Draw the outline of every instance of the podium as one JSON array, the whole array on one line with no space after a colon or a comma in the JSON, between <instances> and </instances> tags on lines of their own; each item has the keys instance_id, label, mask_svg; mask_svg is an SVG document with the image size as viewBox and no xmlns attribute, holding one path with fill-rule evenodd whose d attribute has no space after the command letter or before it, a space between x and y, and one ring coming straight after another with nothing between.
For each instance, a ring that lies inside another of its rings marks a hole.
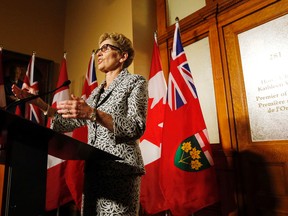
<instances>
[{"instance_id":1,"label":"podium","mask_svg":"<svg viewBox=\"0 0 288 216\"><path fill-rule=\"evenodd\" d=\"M45 211L47 158L48 154L64 160L115 160L119 158L110 154L74 139L63 134L57 132L5 111L0 110L0 163L5 166L3 193L2 196L2 203L1 216L20 216L24 215L35 216L45 216Z\"/></svg>"}]
</instances>

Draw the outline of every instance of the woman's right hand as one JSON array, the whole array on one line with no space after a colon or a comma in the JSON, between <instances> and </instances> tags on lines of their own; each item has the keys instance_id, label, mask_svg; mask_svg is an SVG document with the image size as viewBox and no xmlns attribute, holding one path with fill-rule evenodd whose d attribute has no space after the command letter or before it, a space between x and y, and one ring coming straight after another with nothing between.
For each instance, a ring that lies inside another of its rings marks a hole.
<instances>
[{"instance_id":1,"label":"woman's right hand","mask_svg":"<svg viewBox=\"0 0 288 216\"><path fill-rule=\"evenodd\" d=\"M37 91L33 88L29 86L28 86L25 82L22 87L22 89L17 86L18 85L13 84L12 87L12 91L17 98L20 99L26 98L34 95L37 95ZM31 101L32 103L34 102L32 101Z\"/></svg>"},{"instance_id":2,"label":"woman's right hand","mask_svg":"<svg viewBox=\"0 0 288 216\"><path fill-rule=\"evenodd\" d=\"M18 86L14 85L12 85L12 91L14 94L18 99L22 99L33 96L33 95L37 95L37 91L33 88L24 83L21 90ZM54 116L54 115L57 110L53 108L52 108L43 100L39 97L38 98L31 100L28 102L39 107L44 113L44 115L48 115L50 117Z\"/></svg>"}]
</instances>

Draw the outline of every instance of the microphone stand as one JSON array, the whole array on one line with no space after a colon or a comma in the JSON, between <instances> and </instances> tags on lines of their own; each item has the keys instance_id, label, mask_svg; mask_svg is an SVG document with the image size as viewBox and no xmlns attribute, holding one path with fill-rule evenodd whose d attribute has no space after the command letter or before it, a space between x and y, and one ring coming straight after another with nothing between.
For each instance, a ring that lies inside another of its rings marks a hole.
<instances>
[{"instance_id":1,"label":"microphone stand","mask_svg":"<svg viewBox=\"0 0 288 216\"><path fill-rule=\"evenodd\" d=\"M29 97L17 100L9 104L8 106L4 107L4 110L6 110L14 106L16 106L20 104L25 103L38 98L52 93L65 86L66 86L70 85L71 81L69 80L65 80L67 81L64 81L62 85L50 91L46 92L42 94L29 96Z\"/></svg>"}]
</instances>

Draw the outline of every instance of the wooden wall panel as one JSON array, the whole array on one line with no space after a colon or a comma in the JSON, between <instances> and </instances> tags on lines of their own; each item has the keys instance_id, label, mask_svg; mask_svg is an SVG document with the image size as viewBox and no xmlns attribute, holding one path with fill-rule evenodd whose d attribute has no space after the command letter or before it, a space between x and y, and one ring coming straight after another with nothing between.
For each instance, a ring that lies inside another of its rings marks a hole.
<instances>
[{"instance_id":1,"label":"wooden wall panel","mask_svg":"<svg viewBox=\"0 0 288 216\"><path fill-rule=\"evenodd\" d=\"M181 32L181 38L184 46L188 45L208 35L211 51L211 58L214 81L215 94L219 127L220 144L212 145L214 160L216 165L219 188L221 195L221 201L220 205L212 206L194 214L200 216L219 215L219 208L223 216L245 215L244 210L246 207L244 203L245 199L243 196L243 184L240 180L239 175L239 170L243 168L242 154L239 150L239 139L248 134L246 130L241 133L241 126L239 132L239 124L241 124L241 116L237 116L237 110L243 110L243 104L240 100L236 105L235 99L243 96L232 94L242 81L243 77L239 74L232 79L230 72L231 68L238 68L241 64L241 60L238 53L227 53L227 47L232 46L237 46L237 39L228 41L224 39L228 36L227 31L224 33L223 29L227 26L236 21L252 15L271 6L270 13L266 15L271 19L274 15L279 16L279 9L284 10L285 1L273 0L206 0L206 6L198 11L179 21ZM161 48L161 55L164 71L169 71L169 61L172 44L174 30L174 26L167 26L166 13L166 0L157 0L157 10L159 45ZM268 170L271 176L270 182L274 185L275 198L282 212L288 211L285 208L286 203L285 199L278 199L286 190L284 186L287 180L287 172L286 163L271 163L266 161L264 166L259 166L250 164L248 167L257 166L259 170L263 169ZM274 178L276 172L281 174L278 178ZM268 186L264 181L261 187ZM257 15L252 22L257 22ZM240 94L245 93L244 89L238 93ZM241 73L241 69L237 72Z\"/></svg>"}]
</instances>

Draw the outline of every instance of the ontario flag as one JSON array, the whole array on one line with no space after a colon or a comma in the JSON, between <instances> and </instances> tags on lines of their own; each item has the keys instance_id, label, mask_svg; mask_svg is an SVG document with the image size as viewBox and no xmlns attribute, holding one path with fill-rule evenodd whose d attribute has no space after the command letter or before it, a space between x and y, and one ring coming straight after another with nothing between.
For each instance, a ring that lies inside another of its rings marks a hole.
<instances>
[{"instance_id":1,"label":"ontario flag","mask_svg":"<svg viewBox=\"0 0 288 216\"><path fill-rule=\"evenodd\" d=\"M163 129L163 144L161 158L161 183L167 206L174 216L183 216L190 215L195 212L218 201L217 183L212 154L207 131L194 82L181 41L180 34L179 23L176 22L170 66L170 72L168 78L167 101Z\"/></svg>"},{"instance_id":2,"label":"ontario flag","mask_svg":"<svg viewBox=\"0 0 288 216\"><path fill-rule=\"evenodd\" d=\"M39 87L38 82L36 78L34 67L35 61L35 52L33 52L32 56L29 62L26 73L24 78L23 83L22 89L26 89L27 88L33 91L34 94L38 94L39 92ZM36 106L32 104L28 103L26 103L25 106L25 114L21 113L19 105L16 108L15 114L22 116L24 115L26 119L28 119L34 122L42 125L43 123L42 115L42 111Z\"/></svg>"},{"instance_id":3,"label":"ontario flag","mask_svg":"<svg viewBox=\"0 0 288 216\"><path fill-rule=\"evenodd\" d=\"M55 209L64 204L72 200L72 197L70 193L66 183L65 178L66 161L55 157L48 154L47 171L46 196L46 210L49 211ZM58 102L64 100L70 99L69 86L64 86L56 91L54 95L53 94L53 99L51 107L56 108ZM60 87L63 83L68 80L67 68L66 61L66 54L65 52L61 64L60 71L58 81L56 87ZM51 128L50 127L51 123L50 117L47 122L47 127ZM66 135L71 136L71 133L67 133Z\"/></svg>"},{"instance_id":4,"label":"ontario flag","mask_svg":"<svg viewBox=\"0 0 288 216\"><path fill-rule=\"evenodd\" d=\"M0 47L0 108L3 107L7 106L6 105L5 89L4 88L4 76L3 72L2 57L2 47Z\"/></svg>"},{"instance_id":5,"label":"ontario flag","mask_svg":"<svg viewBox=\"0 0 288 216\"><path fill-rule=\"evenodd\" d=\"M140 147L143 157L145 166L146 174L142 178L141 185L140 200L142 208L149 214L155 214L162 211L166 210L165 205L164 197L160 188L159 174L159 169L161 154L162 137L163 119L164 121L165 100L167 89L165 78L163 73L156 33L155 32L154 38L153 51L152 56L152 60L150 69L150 73L148 85L148 92L149 96L148 103L148 107L146 125L146 129L143 135L140 139Z\"/></svg>"},{"instance_id":6,"label":"ontario flag","mask_svg":"<svg viewBox=\"0 0 288 216\"><path fill-rule=\"evenodd\" d=\"M68 160L67 163L66 171L65 172L65 176L66 182L73 198L76 204L79 209L81 208L83 185L84 161L80 160ZM95 63L95 51L93 50L92 54L89 61L88 69L86 74L81 96L84 100L88 98L93 90L94 90L98 85L96 74ZM72 134L72 137L76 139L85 143L89 142L88 141L88 133L87 126L82 126L82 127L75 129Z\"/></svg>"}]
</instances>

